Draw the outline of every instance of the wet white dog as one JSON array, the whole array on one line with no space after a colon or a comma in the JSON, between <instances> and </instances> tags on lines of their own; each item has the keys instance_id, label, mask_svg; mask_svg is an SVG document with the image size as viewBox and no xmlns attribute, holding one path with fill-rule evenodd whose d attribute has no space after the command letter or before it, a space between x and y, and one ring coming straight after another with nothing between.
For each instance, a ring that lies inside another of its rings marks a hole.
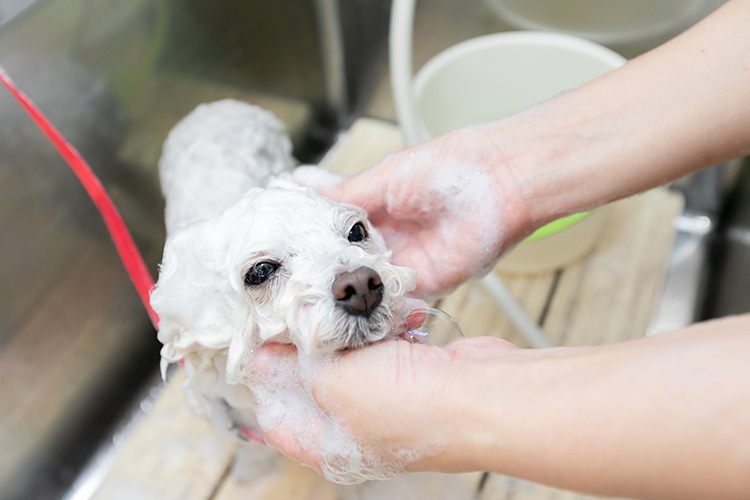
<instances>
[{"instance_id":1,"label":"wet white dog","mask_svg":"<svg viewBox=\"0 0 750 500\"><path fill-rule=\"evenodd\" d=\"M255 426L247 365L253 350L264 341L292 342L305 354L363 346L397 332L405 318L406 294L415 288L415 273L410 269L393 266L383 241L360 208L341 205L292 182L290 172L294 164L289 141L280 122L267 111L232 99L200 106L176 125L165 142L159 167L166 208L167 239L158 282L150 301L160 320L159 339L162 343L162 366L184 359L193 410L213 418L218 427L245 431Z\"/></svg>"}]
</instances>

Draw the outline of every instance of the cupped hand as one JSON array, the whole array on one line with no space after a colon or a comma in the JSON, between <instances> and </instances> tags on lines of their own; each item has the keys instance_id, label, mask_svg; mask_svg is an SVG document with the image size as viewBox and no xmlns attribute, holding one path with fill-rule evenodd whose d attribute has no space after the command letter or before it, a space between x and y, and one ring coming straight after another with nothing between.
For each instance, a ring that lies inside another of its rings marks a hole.
<instances>
[{"instance_id":1,"label":"cupped hand","mask_svg":"<svg viewBox=\"0 0 750 500\"><path fill-rule=\"evenodd\" d=\"M326 448L326 433L339 426L358 447L373 471L357 472L356 480L391 476L408 471L425 470L448 471L471 470L475 468L463 425L467 422L464 413L468 405L459 404L466 395L465 387L473 385L472 368L515 345L496 338L480 337L457 341L445 348L414 344L404 341L385 341L360 349L339 353L332 362L313 372L299 371L296 349L292 345L270 344L263 347L254 355L252 371L260 380L267 380L278 366L295 366L298 373L304 373L297 381L320 410L318 416L304 426L305 437L299 435L301 429L285 424L282 418L262 428L266 441L292 459L310 466L330 479L347 478L348 470L332 470L331 455ZM334 460L334 467L346 469L346 463ZM259 402L256 411L262 415L264 402Z\"/></svg>"},{"instance_id":2,"label":"cupped hand","mask_svg":"<svg viewBox=\"0 0 750 500\"><path fill-rule=\"evenodd\" d=\"M349 178L336 185L322 188L321 192L337 201L364 207L371 221L382 233L389 249L393 251L393 264L414 268L417 272L417 294L422 297L432 297L445 294L467 280L484 274L507 248L521 239L528 231L529 222L523 201L514 187L513 175L497 173L512 170L497 167L505 161L502 149L496 146L497 139L490 139L491 132L479 125L449 133L412 148L390 156L363 173Z\"/></svg>"}]
</instances>

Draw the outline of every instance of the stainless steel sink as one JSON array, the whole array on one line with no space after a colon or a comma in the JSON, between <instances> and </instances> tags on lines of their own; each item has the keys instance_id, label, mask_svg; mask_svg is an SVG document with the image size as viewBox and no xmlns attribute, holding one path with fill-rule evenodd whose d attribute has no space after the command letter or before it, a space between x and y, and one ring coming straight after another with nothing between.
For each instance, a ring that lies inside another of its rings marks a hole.
<instances>
[{"instance_id":1,"label":"stainless steel sink","mask_svg":"<svg viewBox=\"0 0 750 500\"><path fill-rule=\"evenodd\" d=\"M126 2L75 0L0 0L0 63L89 161L120 209L154 276L164 243L163 206L155 170L161 144L171 126L198 103L228 97L242 98L272 110L286 123L299 159L312 162L324 150L358 101L358 93L343 86L342 37L321 36L321 30L350 15L354 25L386 20L387 11L376 2L350 2L345 9L331 10L327 2L282 0L276 1L133 0ZM158 341L96 210L68 168L6 90L0 89L0 348L0 499L42 499L63 497L102 446L139 405L143 393L149 393L158 369ZM346 35L352 46L370 30L357 29ZM366 73L366 65L356 60L348 64Z\"/></svg>"},{"instance_id":2,"label":"stainless steel sink","mask_svg":"<svg viewBox=\"0 0 750 500\"><path fill-rule=\"evenodd\" d=\"M675 239L660 303L651 322L649 334L679 329L697 321L750 311L750 301L742 291L747 285L747 271L750 264L750 241L741 237L750 221L745 212L750 210L750 201L747 176L742 169L743 159L737 159L730 162L712 167L681 179L672 186L684 194L685 204L684 212L674 221Z\"/></svg>"},{"instance_id":3,"label":"stainless steel sink","mask_svg":"<svg viewBox=\"0 0 750 500\"><path fill-rule=\"evenodd\" d=\"M170 127L198 103L226 97L242 98L271 109L287 124L299 159L314 162L353 119L362 114L393 119L385 61L389 0L248 0L244 2L192 0L131 0L127 2L76 0L0 0L0 62L89 161L118 205L154 275L163 244L162 208L156 169L161 143ZM157 386L158 346L154 332L121 265L98 214L66 166L6 92L0 88L0 367L0 499L84 498L90 481L80 475L104 466L115 432L135 415ZM697 284L692 287L695 317L748 311L745 268L750 265L750 176L744 174L728 189L730 202L711 206L711 212L688 213L682 224L707 245L704 260L709 301L699 300ZM420 3L415 34L415 62L419 64L451 44L471 36L512 28L483 1L433 0ZM698 189L712 186L710 176L693 178Z\"/></svg>"},{"instance_id":4,"label":"stainless steel sink","mask_svg":"<svg viewBox=\"0 0 750 500\"><path fill-rule=\"evenodd\" d=\"M750 161L746 159L742 162L741 169L732 185L726 202L722 206L718 216L717 235L709 254L707 290L700 318L710 318L750 312L750 171L749 173Z\"/></svg>"}]
</instances>

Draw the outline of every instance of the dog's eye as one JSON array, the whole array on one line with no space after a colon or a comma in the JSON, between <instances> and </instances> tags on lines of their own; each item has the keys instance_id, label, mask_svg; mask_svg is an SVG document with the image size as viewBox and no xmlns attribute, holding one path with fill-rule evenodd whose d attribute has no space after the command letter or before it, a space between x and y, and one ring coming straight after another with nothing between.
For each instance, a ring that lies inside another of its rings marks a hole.
<instances>
[{"instance_id":1,"label":"dog's eye","mask_svg":"<svg viewBox=\"0 0 750 500\"><path fill-rule=\"evenodd\" d=\"M279 267L279 263L269 262L261 262L256 264L250 269L246 273L244 281L246 286L256 286L265 282L271 278Z\"/></svg>"},{"instance_id":2,"label":"dog's eye","mask_svg":"<svg viewBox=\"0 0 750 500\"><path fill-rule=\"evenodd\" d=\"M348 237L348 241L353 243L362 241L366 239L368 235L365 227L362 222L357 222L350 230Z\"/></svg>"}]
</instances>

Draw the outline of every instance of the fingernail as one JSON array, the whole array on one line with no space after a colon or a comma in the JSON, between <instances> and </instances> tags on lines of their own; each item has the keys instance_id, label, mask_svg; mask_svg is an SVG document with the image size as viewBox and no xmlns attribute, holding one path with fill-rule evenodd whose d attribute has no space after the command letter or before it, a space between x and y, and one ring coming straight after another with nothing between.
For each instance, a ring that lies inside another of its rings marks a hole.
<instances>
[{"instance_id":1,"label":"fingernail","mask_svg":"<svg viewBox=\"0 0 750 500\"><path fill-rule=\"evenodd\" d=\"M273 355L269 351L269 349L262 347L255 352L250 361L252 374L258 376L263 376L268 374L271 368Z\"/></svg>"}]
</instances>

